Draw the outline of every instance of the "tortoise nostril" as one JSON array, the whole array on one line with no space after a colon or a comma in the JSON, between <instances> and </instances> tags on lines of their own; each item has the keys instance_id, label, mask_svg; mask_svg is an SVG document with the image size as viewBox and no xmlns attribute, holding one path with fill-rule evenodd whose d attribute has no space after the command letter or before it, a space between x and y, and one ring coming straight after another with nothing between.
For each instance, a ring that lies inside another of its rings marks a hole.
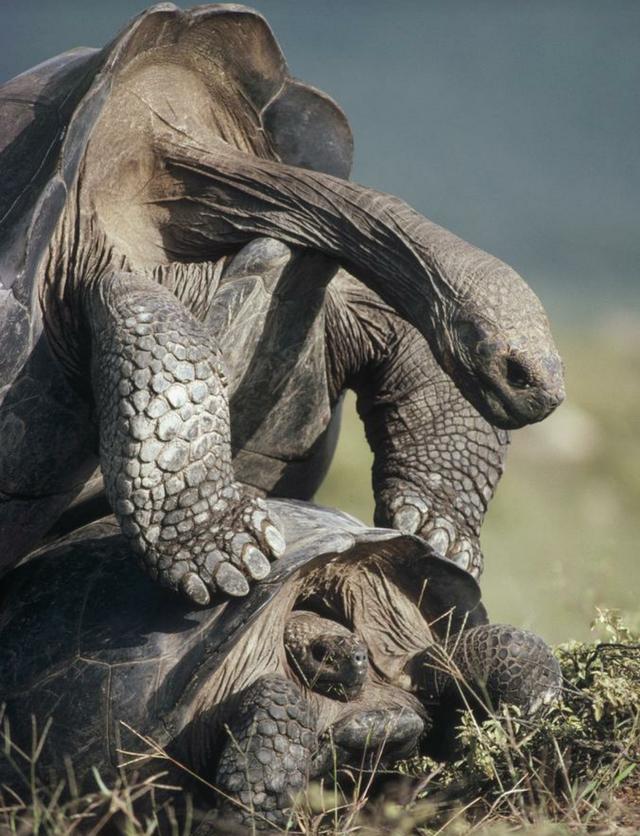
<instances>
[{"instance_id":1,"label":"tortoise nostril","mask_svg":"<svg viewBox=\"0 0 640 836\"><path fill-rule=\"evenodd\" d=\"M359 650L354 652L353 657L354 662L359 665L364 665L367 661L367 654L364 650Z\"/></svg>"},{"instance_id":2,"label":"tortoise nostril","mask_svg":"<svg viewBox=\"0 0 640 836\"><path fill-rule=\"evenodd\" d=\"M508 357L506 365L506 375L508 384L512 387L518 389L529 389L533 384L533 380L528 370L518 360L513 357Z\"/></svg>"}]
</instances>

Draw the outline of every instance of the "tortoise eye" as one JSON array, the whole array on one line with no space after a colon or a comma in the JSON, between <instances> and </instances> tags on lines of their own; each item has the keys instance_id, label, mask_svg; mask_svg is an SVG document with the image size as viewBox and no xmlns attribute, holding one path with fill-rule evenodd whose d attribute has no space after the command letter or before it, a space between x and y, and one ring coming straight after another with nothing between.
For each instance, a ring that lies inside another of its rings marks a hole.
<instances>
[{"instance_id":1,"label":"tortoise eye","mask_svg":"<svg viewBox=\"0 0 640 836\"><path fill-rule=\"evenodd\" d=\"M471 320L464 320L457 324L456 329L459 340L466 346L473 349L477 344L487 337L487 334L480 324Z\"/></svg>"},{"instance_id":2,"label":"tortoise eye","mask_svg":"<svg viewBox=\"0 0 640 836\"><path fill-rule=\"evenodd\" d=\"M317 641L312 643L311 648L311 654L315 661L321 663L325 663L329 660L330 652L324 643Z\"/></svg>"}]
</instances>

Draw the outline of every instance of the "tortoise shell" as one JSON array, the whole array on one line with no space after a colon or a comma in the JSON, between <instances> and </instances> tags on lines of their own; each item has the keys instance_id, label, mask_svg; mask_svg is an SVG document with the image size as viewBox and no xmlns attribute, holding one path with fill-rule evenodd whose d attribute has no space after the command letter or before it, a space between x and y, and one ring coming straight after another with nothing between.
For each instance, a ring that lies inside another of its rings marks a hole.
<instances>
[{"instance_id":1,"label":"tortoise shell","mask_svg":"<svg viewBox=\"0 0 640 836\"><path fill-rule=\"evenodd\" d=\"M435 554L421 539L385 529L372 529L343 513L292 500L269 500L270 509L281 518L288 545L287 554L273 565L270 577L256 584L246 598L227 600L199 610L172 593L159 587L137 568L114 522L98 521L39 551L5 577L0 592L0 698L13 742L30 750L33 716L40 734L51 721L38 765L41 776L63 776L65 758L70 757L80 783L96 765L105 781L115 780L122 750L141 751L140 734L177 751L178 757L201 764L215 747L215 730L223 722L235 695L265 673L277 672L292 676L287 666L283 635L288 613L333 589L329 598L338 617L372 644L377 640L360 613L349 606L348 581L369 567L383 567L385 576L393 575L401 596L420 613L424 626L415 649L431 635L487 622L478 587L471 575ZM374 650L372 662L392 679L394 660ZM2 781L15 787L17 778L6 761L0 770ZM206 730L194 731L205 714L209 719ZM216 717L215 729L209 723L212 712ZM335 595L336 577L341 590Z\"/></svg>"},{"instance_id":2,"label":"tortoise shell","mask_svg":"<svg viewBox=\"0 0 640 836\"><path fill-rule=\"evenodd\" d=\"M120 223L129 224L127 184L140 188L125 166L145 165L144 131L154 107L171 107L171 97L180 94L185 77L200 89L209 104L207 118L214 136L216 123L225 142L258 155L347 178L351 166L352 140L347 118L329 97L291 77L285 59L266 21L259 14L237 5L211 5L183 11L170 4L160 4L139 15L105 48L72 50L0 85L0 165L3 187L0 197L0 438L0 536L16 545L19 553L38 539L31 531L40 524L42 535L95 468L97 442L85 380L73 380L45 324L53 308L72 344L80 330L67 295L52 298L46 279L52 242L74 212L72 196L79 180L91 198L97 228L111 240L122 243ZM138 108L137 83L148 82L151 100ZM115 208L109 202L115 191L102 178L115 177L121 199ZM137 147L141 148L119 167L118 148ZM145 228L142 237L146 242L161 232ZM8 519L1 506L8 499L14 499ZM122 245L123 258L137 247Z\"/></svg>"}]
</instances>

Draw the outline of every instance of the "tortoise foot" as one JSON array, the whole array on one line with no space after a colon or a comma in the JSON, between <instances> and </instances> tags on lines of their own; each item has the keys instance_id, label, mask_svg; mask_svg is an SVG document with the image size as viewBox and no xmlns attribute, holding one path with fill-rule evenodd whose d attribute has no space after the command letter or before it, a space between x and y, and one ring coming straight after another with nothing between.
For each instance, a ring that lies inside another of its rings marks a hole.
<instances>
[{"instance_id":1,"label":"tortoise foot","mask_svg":"<svg viewBox=\"0 0 640 836\"><path fill-rule=\"evenodd\" d=\"M477 578L482 574L484 563L483 555L477 538L466 535L459 531L459 526L446 514L441 512L429 499L419 495L407 485L401 485L392 491L388 490L378 497L376 511L376 523L380 525L389 525L407 534L415 534L421 537L437 552L444 557L451 560Z\"/></svg>"},{"instance_id":2,"label":"tortoise foot","mask_svg":"<svg viewBox=\"0 0 640 836\"><path fill-rule=\"evenodd\" d=\"M284 554L285 541L278 527L278 522L269 514L265 501L245 492L242 487L233 485L223 489L213 506L217 513L214 524L189 541L181 544L180 550L149 566L152 575L164 585L180 591L199 605L208 605L212 594L218 591L235 598L249 593L250 581L264 579L270 572L270 562Z\"/></svg>"}]
</instances>

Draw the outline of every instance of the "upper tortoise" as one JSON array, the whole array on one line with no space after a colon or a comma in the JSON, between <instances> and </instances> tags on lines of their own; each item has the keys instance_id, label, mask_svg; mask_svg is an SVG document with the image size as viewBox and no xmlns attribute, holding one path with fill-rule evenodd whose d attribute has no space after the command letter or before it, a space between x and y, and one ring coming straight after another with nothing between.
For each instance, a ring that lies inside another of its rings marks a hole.
<instances>
[{"instance_id":1,"label":"upper tortoise","mask_svg":"<svg viewBox=\"0 0 640 836\"><path fill-rule=\"evenodd\" d=\"M316 254L300 252L273 238L256 238L223 264L216 292L202 318L206 327L216 335L225 360L230 408L233 468L237 480L263 495L311 499L326 475L337 441L344 389L353 389L374 456L373 477L377 523L422 536L434 549L478 577L483 563L479 534L486 509L501 474L509 433L492 426L468 402L437 363L424 338L373 291L342 269L325 285L319 279ZM102 475L98 469L47 536L58 535L110 511L104 496ZM174 520L187 515L187 509L177 509Z\"/></svg>"},{"instance_id":2,"label":"upper tortoise","mask_svg":"<svg viewBox=\"0 0 640 836\"><path fill-rule=\"evenodd\" d=\"M0 535L5 565L14 561L48 530L94 470L97 444L108 497L132 548L154 578L204 604L216 588L232 595L246 594L249 580L269 574L269 560L285 550L282 534L263 503L236 481L232 465L224 363L216 337L200 320L217 287L222 260L258 235L317 252L317 280L325 282L330 259L343 265L426 338L434 357L465 397L490 423L507 429L542 419L563 399L562 370L543 309L534 294L509 267L425 219L399 199L347 182L352 145L345 116L325 95L290 78L282 53L263 18L238 6L204 6L185 12L163 4L142 14L103 50L72 50L16 78L0 88L2 194L0 198Z\"/></svg>"}]
</instances>

